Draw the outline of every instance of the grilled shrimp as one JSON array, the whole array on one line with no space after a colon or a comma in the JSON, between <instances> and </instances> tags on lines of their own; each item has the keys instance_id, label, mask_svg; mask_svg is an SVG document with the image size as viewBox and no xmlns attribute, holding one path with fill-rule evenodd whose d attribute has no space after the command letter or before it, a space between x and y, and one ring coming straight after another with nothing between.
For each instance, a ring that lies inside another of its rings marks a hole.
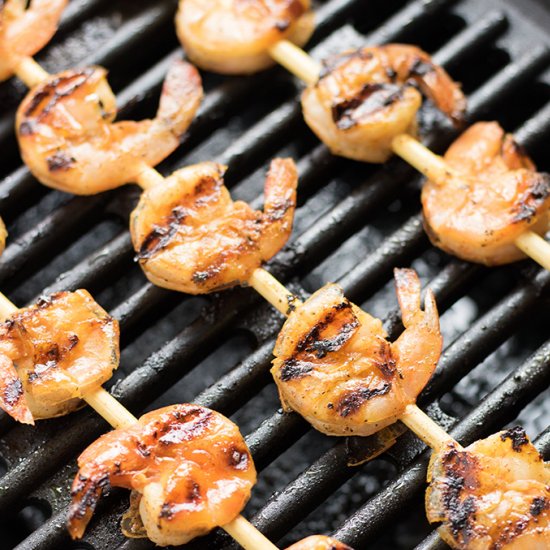
<instances>
[{"instance_id":1,"label":"grilled shrimp","mask_svg":"<svg viewBox=\"0 0 550 550\"><path fill-rule=\"evenodd\" d=\"M0 220L0 256L4 250L7 236L7 231L4 223L1 217Z\"/></svg>"},{"instance_id":2,"label":"grilled shrimp","mask_svg":"<svg viewBox=\"0 0 550 550\"><path fill-rule=\"evenodd\" d=\"M130 228L137 257L149 280L159 286L193 294L207 293L247 282L254 270L278 252L290 235L296 201L297 173L292 159L274 159L265 182L265 203L263 212L252 210L249 205L241 201L233 202L222 181L226 168L210 161L181 169L166 179L164 184L147 189L142 195L138 205L131 215Z\"/></svg>"},{"instance_id":3,"label":"grilled shrimp","mask_svg":"<svg viewBox=\"0 0 550 550\"><path fill-rule=\"evenodd\" d=\"M174 61L165 80L156 117L138 122L132 121L113 122L116 114L116 99L106 80L107 71L100 67L69 70L54 76L32 89L18 108L16 120L17 135L23 159L37 179L46 185L60 190L84 195L97 193L134 181L145 164L153 167L177 148L180 139L189 126L202 98L202 88L198 71L187 62Z\"/></svg>"},{"instance_id":4,"label":"grilled shrimp","mask_svg":"<svg viewBox=\"0 0 550 550\"><path fill-rule=\"evenodd\" d=\"M299 413L317 429L329 435L369 435L394 422L416 398L431 376L440 355L442 342L436 305L432 291L426 292L425 311L420 310L420 281L412 269L395 269L396 288L405 330L395 342L389 343L381 321L372 317L344 297L342 289L334 284L326 285L290 314L279 335L275 347L272 371L284 408Z\"/></svg>"},{"instance_id":5,"label":"grilled shrimp","mask_svg":"<svg viewBox=\"0 0 550 550\"><path fill-rule=\"evenodd\" d=\"M398 44L390 44L385 46L369 47L344 52L325 61L323 70L317 83L306 88L302 95L302 105L305 120L316 135L328 146L332 153L356 160L380 163L384 162L392 155L391 142L395 136L405 133L415 136L417 132L416 114L422 102L421 92L455 123L461 122L466 106L466 101L459 87L442 68L434 64L429 55L416 47Z\"/></svg>"},{"instance_id":6,"label":"grilled shrimp","mask_svg":"<svg viewBox=\"0 0 550 550\"><path fill-rule=\"evenodd\" d=\"M6 0L0 4L0 80L4 80L13 75L14 69L23 57L32 56L44 47L50 40L56 31L62 13L68 0L33 0L29 2L25 0Z\"/></svg>"},{"instance_id":7,"label":"grilled shrimp","mask_svg":"<svg viewBox=\"0 0 550 550\"><path fill-rule=\"evenodd\" d=\"M347 545L327 536L317 535L313 535L295 543L285 550L353 550Z\"/></svg>"},{"instance_id":8,"label":"grilled shrimp","mask_svg":"<svg viewBox=\"0 0 550 550\"><path fill-rule=\"evenodd\" d=\"M517 427L493 435L486 439L478 441L464 449L457 448L456 444L451 444L439 451L432 454L428 472L429 487L426 494L426 509L429 522L444 522L439 528L440 536L453 548L483 550L547 550L550 546L550 466L544 462L534 446L530 442L522 428Z\"/></svg>"},{"instance_id":9,"label":"grilled shrimp","mask_svg":"<svg viewBox=\"0 0 550 550\"><path fill-rule=\"evenodd\" d=\"M459 175L450 176L448 182L442 186L427 180L422 192L422 199L425 228L433 244L463 259L490 265L498 265L522 259L526 256L514 243L518 236L528 230L544 235L548 227L548 210L550 206L550 174L536 173L534 165L525 152L496 122L482 122L474 125L462 134L450 147L444 156L445 163Z\"/></svg>"},{"instance_id":10,"label":"grilled shrimp","mask_svg":"<svg viewBox=\"0 0 550 550\"><path fill-rule=\"evenodd\" d=\"M35 305L19 310L0 326L0 408L22 423L34 424L33 419L44 419L66 414L78 407L84 394L102 384L110 378L119 361L119 331L118 322L106 313L84 289L74 292L61 292L40 299Z\"/></svg>"},{"instance_id":11,"label":"grilled shrimp","mask_svg":"<svg viewBox=\"0 0 550 550\"><path fill-rule=\"evenodd\" d=\"M219 526L225 525L237 517L248 500L256 478L256 471L247 446L237 427L229 420L217 412L193 404L182 404L167 407L145 414L136 425L123 429L118 429L102 436L82 453L78 460L79 470L72 487L72 502L69 509L68 526L72 538L81 538L102 493L114 486L132 489L140 494L139 512L148 537L158 545L180 545Z\"/></svg>"},{"instance_id":12,"label":"grilled shrimp","mask_svg":"<svg viewBox=\"0 0 550 550\"><path fill-rule=\"evenodd\" d=\"M180 0L176 20L176 28L179 39L182 44L189 59L203 69L226 74L245 74L257 72L274 64L267 50L280 40L286 39L300 46L304 45L313 33L314 23L313 13L310 9L310 0Z\"/></svg>"}]
</instances>

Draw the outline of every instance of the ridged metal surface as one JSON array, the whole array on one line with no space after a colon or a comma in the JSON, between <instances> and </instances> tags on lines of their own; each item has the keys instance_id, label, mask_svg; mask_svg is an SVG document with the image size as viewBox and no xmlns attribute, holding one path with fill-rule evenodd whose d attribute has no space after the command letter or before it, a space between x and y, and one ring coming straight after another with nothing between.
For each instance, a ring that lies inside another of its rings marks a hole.
<instances>
[{"instance_id":1,"label":"ridged metal surface","mask_svg":"<svg viewBox=\"0 0 550 550\"><path fill-rule=\"evenodd\" d=\"M139 193L132 186L94 197L73 198L41 188L16 157L12 127L14 108L24 89L8 82L0 91L10 102L0 114L0 143L6 152L5 176L0 182L0 211L13 238L0 261L0 281L10 297L23 304L42 292L87 287L121 322L123 354L113 391L136 415L156 404L191 400L219 410L241 424L262 475L246 514L270 537L288 542L316 528L331 531L357 548L439 548L436 534L421 542L429 527L405 506L418 501L424 488L427 454L411 434L404 435L390 451L362 467L348 467L349 458L368 453L375 439L329 439L313 432L296 414L281 414L269 372L271 352L282 319L247 288L201 298L183 296L151 286L135 265L126 221ZM549 386L549 345L540 322L548 308L550 275L527 263L491 270L448 258L428 245L418 210L419 176L397 158L378 168L333 158L304 126L297 98L301 87L280 68L247 78L205 76L206 100L182 145L159 169L165 173L195 160L217 160L229 165L228 184L235 196L261 207L262 174L271 156L289 154L297 158L301 177L295 233L288 245L267 267L304 297L328 279L339 281L350 298L385 319L388 332L395 337L401 329L391 283L392 267L412 264L436 293L447 343L440 364L419 402L442 423L455 424L451 408L466 407L465 417L454 426L453 434L465 444L501 428ZM526 147L537 152L549 132L550 95L546 73L550 58L540 30L507 3L463 1L390 1L328 0L318 5L318 28L310 46L315 57L365 42L408 41L424 47L464 83L469 96L469 123L487 117L502 119ZM6 461L6 473L0 480L0 510L13 542L25 536L17 548L46 550L71 547L64 525L67 490L79 452L108 427L93 411L87 410L39 424L35 429L15 425L4 415L0 415L0 453ZM70 7L57 37L39 58L50 71L65 69L55 48L68 48L85 24L105 30L108 38L71 54L84 63L101 63L111 68L123 118L139 117L152 111L169 61L180 52L173 34L174 1L107 4L103 1L79 1ZM118 490L100 506L84 540L94 548L152 549L148 540L124 540L117 525L128 495ZM459 383L479 375L480 364L497 369L500 353L509 363L499 380L489 376L472 403L464 404ZM427 108L423 113L426 143L441 152L457 134ZM224 534L216 533L187 547L216 548L232 544ZM416 533L405 539L383 527L419 523ZM125 68L125 58L149 49L146 60ZM550 453L550 435L546 431L538 440L542 452ZM460 327L463 311L472 317L468 326ZM19 510L31 503L33 520ZM45 522L37 526L37 511L43 510ZM530 427L549 424L539 417ZM516 352L518 337L526 349Z\"/></svg>"}]
</instances>

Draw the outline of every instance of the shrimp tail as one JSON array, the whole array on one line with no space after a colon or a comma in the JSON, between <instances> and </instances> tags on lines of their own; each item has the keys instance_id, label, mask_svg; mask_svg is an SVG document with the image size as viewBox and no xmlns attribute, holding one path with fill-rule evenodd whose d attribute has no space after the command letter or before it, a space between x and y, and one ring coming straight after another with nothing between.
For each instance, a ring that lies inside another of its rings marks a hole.
<instances>
[{"instance_id":1,"label":"shrimp tail","mask_svg":"<svg viewBox=\"0 0 550 550\"><path fill-rule=\"evenodd\" d=\"M428 289L426 292L424 303L424 323L428 329L433 331L440 332L439 316L434 294L432 290Z\"/></svg>"},{"instance_id":2,"label":"shrimp tail","mask_svg":"<svg viewBox=\"0 0 550 550\"><path fill-rule=\"evenodd\" d=\"M264 191L265 200L264 203L264 213L269 221L273 224L281 226L284 230L288 229L292 224L294 212L296 205L296 192L298 181L298 175L296 166L293 160L289 158L283 159L277 158L272 160L265 184Z\"/></svg>"},{"instance_id":3,"label":"shrimp tail","mask_svg":"<svg viewBox=\"0 0 550 550\"><path fill-rule=\"evenodd\" d=\"M0 408L19 422L34 425L34 420L31 412L27 404L22 383L18 375L14 363L6 356L0 353Z\"/></svg>"},{"instance_id":4,"label":"shrimp tail","mask_svg":"<svg viewBox=\"0 0 550 550\"><path fill-rule=\"evenodd\" d=\"M111 488L109 472L104 468L94 469L93 474L87 476L86 471L81 470L74 480L71 491L72 500L68 512L67 526L70 534L73 539L81 538L91 518L99 500L103 494L107 495Z\"/></svg>"},{"instance_id":5,"label":"shrimp tail","mask_svg":"<svg viewBox=\"0 0 550 550\"><path fill-rule=\"evenodd\" d=\"M403 323L405 327L411 326L420 309L421 297L421 288L418 276L413 269L401 268L395 268L394 273L397 296L402 315Z\"/></svg>"},{"instance_id":6,"label":"shrimp tail","mask_svg":"<svg viewBox=\"0 0 550 550\"><path fill-rule=\"evenodd\" d=\"M191 123L202 101L203 93L201 78L196 68L189 63L181 60L173 60L164 82L156 117L169 127L172 133L178 138L183 135Z\"/></svg>"}]
</instances>

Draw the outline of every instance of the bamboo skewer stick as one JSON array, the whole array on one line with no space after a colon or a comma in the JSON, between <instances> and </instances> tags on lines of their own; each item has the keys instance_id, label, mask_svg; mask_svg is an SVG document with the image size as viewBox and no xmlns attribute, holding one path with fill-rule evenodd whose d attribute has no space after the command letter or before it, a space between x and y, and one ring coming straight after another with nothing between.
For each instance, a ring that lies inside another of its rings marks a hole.
<instances>
[{"instance_id":1,"label":"bamboo skewer stick","mask_svg":"<svg viewBox=\"0 0 550 550\"><path fill-rule=\"evenodd\" d=\"M461 177L458 172L447 167L443 158L435 154L415 139L407 135L401 135L393 138L392 147L394 152L437 185L444 185L453 184L453 179ZM550 271L550 244L539 235L529 230L518 237L515 241L515 245L527 255L544 268Z\"/></svg>"},{"instance_id":2,"label":"bamboo skewer stick","mask_svg":"<svg viewBox=\"0 0 550 550\"><path fill-rule=\"evenodd\" d=\"M32 57L23 57L17 64L14 69L14 73L19 79L23 81L28 88L31 88L39 83L49 77L49 73L44 70Z\"/></svg>"},{"instance_id":3,"label":"bamboo skewer stick","mask_svg":"<svg viewBox=\"0 0 550 550\"><path fill-rule=\"evenodd\" d=\"M321 69L321 65L303 50L287 40L281 40L268 50L269 55L277 62L309 85L315 84L318 80Z\"/></svg>"},{"instance_id":4,"label":"bamboo skewer stick","mask_svg":"<svg viewBox=\"0 0 550 550\"><path fill-rule=\"evenodd\" d=\"M115 429L126 428L138 423L138 419L108 392L102 386L85 394L82 398ZM278 550L276 546L240 514L235 520L221 527L246 550ZM18 311L17 307L6 297L0 292L0 319L5 320Z\"/></svg>"}]
</instances>

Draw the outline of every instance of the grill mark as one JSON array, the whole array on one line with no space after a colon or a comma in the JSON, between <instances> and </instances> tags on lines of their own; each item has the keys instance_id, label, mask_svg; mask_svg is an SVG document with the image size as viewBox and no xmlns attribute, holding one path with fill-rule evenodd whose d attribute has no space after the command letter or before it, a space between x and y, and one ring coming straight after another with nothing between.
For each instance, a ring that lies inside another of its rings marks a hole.
<instances>
[{"instance_id":1,"label":"grill mark","mask_svg":"<svg viewBox=\"0 0 550 550\"><path fill-rule=\"evenodd\" d=\"M280 373L280 377L282 381L286 382L297 379L301 378L307 375L312 371L314 367L314 363L299 360L294 357L285 360L282 366Z\"/></svg>"},{"instance_id":2,"label":"grill mark","mask_svg":"<svg viewBox=\"0 0 550 550\"><path fill-rule=\"evenodd\" d=\"M76 159L63 151L57 151L52 155L48 156L46 159L47 165L50 172L56 172L69 170L76 162Z\"/></svg>"},{"instance_id":3,"label":"grill mark","mask_svg":"<svg viewBox=\"0 0 550 550\"><path fill-rule=\"evenodd\" d=\"M21 398L23 394L23 389L21 381L19 378L15 378L6 384L6 385L3 389L3 397L4 401L8 406L13 407L18 403Z\"/></svg>"},{"instance_id":4,"label":"grill mark","mask_svg":"<svg viewBox=\"0 0 550 550\"><path fill-rule=\"evenodd\" d=\"M512 223L530 222L537 212L540 207L550 195L550 174L544 173L535 173L527 177L534 177L536 182L527 189L519 199L518 203L512 207L512 212L513 216Z\"/></svg>"},{"instance_id":5,"label":"grill mark","mask_svg":"<svg viewBox=\"0 0 550 550\"><path fill-rule=\"evenodd\" d=\"M367 61L373 58L372 52L367 51L364 49L360 49L349 52L323 60L319 78L320 81L345 64L357 58L363 61Z\"/></svg>"},{"instance_id":6,"label":"grill mark","mask_svg":"<svg viewBox=\"0 0 550 550\"><path fill-rule=\"evenodd\" d=\"M183 207L179 206L173 208L164 225L155 225L149 234L144 239L135 260L145 260L149 259L166 247L176 234L183 220L185 219L187 212Z\"/></svg>"},{"instance_id":7,"label":"grill mark","mask_svg":"<svg viewBox=\"0 0 550 550\"><path fill-rule=\"evenodd\" d=\"M389 382L384 382L383 384L375 388L360 388L346 392L343 397L340 398L336 406L337 413L344 418L358 411L363 403L372 399L375 397L387 394L391 390L392 384Z\"/></svg>"},{"instance_id":8,"label":"grill mark","mask_svg":"<svg viewBox=\"0 0 550 550\"><path fill-rule=\"evenodd\" d=\"M479 486L475 475L479 465L476 457L466 452L459 452L455 447L442 456L442 463L445 474L445 479L443 492L443 506L447 515L453 537L465 544L475 535L473 525L475 519L476 507L475 498L471 495L461 500L464 489L471 490Z\"/></svg>"},{"instance_id":9,"label":"grill mark","mask_svg":"<svg viewBox=\"0 0 550 550\"><path fill-rule=\"evenodd\" d=\"M517 426L507 430L499 436L503 443L506 439L510 439L512 444L512 449L516 452L521 452L523 446L529 443L529 441L523 428L519 426Z\"/></svg>"},{"instance_id":10,"label":"grill mark","mask_svg":"<svg viewBox=\"0 0 550 550\"><path fill-rule=\"evenodd\" d=\"M174 415L178 423L170 426L169 430L158 439L159 443L165 445L179 444L185 441L189 441L202 435L208 427L212 419L212 411L204 409L196 409L183 416L183 421L180 415ZM189 420L190 414L194 416Z\"/></svg>"},{"instance_id":11,"label":"grill mark","mask_svg":"<svg viewBox=\"0 0 550 550\"><path fill-rule=\"evenodd\" d=\"M550 502L543 497L535 497L532 502L530 509L530 513L535 517L539 516L542 512L550 507Z\"/></svg>"},{"instance_id":12,"label":"grill mark","mask_svg":"<svg viewBox=\"0 0 550 550\"><path fill-rule=\"evenodd\" d=\"M413 77L420 77L422 78L428 74L435 71L435 67L431 62L424 60L419 57L417 57L411 66L409 70L409 75Z\"/></svg>"},{"instance_id":13,"label":"grill mark","mask_svg":"<svg viewBox=\"0 0 550 550\"><path fill-rule=\"evenodd\" d=\"M246 471L249 466L249 455L247 451L239 449L237 446L232 446L229 450L229 455L228 462L230 466L237 470L242 471Z\"/></svg>"},{"instance_id":14,"label":"grill mark","mask_svg":"<svg viewBox=\"0 0 550 550\"><path fill-rule=\"evenodd\" d=\"M104 475L94 480L88 480L88 478L79 474L78 478L79 482L76 487L71 492L71 497L78 498L76 505L74 499L69 512L69 521L83 519L87 515L89 510L93 511L102 494L108 495L111 488L109 474L105 473Z\"/></svg>"},{"instance_id":15,"label":"grill mark","mask_svg":"<svg viewBox=\"0 0 550 550\"><path fill-rule=\"evenodd\" d=\"M34 134L35 130L35 126L34 122L30 121L24 121L20 124L19 129L19 135L22 137L26 137L31 135Z\"/></svg>"},{"instance_id":16,"label":"grill mark","mask_svg":"<svg viewBox=\"0 0 550 550\"><path fill-rule=\"evenodd\" d=\"M353 98L335 103L332 108L332 118L337 127L342 130L347 130L352 128L358 124L361 118L372 115L385 109L401 99L403 95L403 86L399 86L391 83L367 83L363 87Z\"/></svg>"},{"instance_id":17,"label":"grill mark","mask_svg":"<svg viewBox=\"0 0 550 550\"><path fill-rule=\"evenodd\" d=\"M392 355L391 347L386 341L382 340L381 343L379 353L378 355L380 359L379 361L375 361L376 366L386 379L392 379L397 371L396 366L396 362Z\"/></svg>"},{"instance_id":18,"label":"grill mark","mask_svg":"<svg viewBox=\"0 0 550 550\"><path fill-rule=\"evenodd\" d=\"M24 113L26 117L34 116L36 110L45 99L50 98L48 102L40 111L35 118L38 122L48 115L58 102L64 97L69 96L86 83L94 72L94 68L87 68L78 71L74 71L69 75L58 77L43 85L40 90L35 93L30 101L28 106ZM70 83L70 85L61 92L59 88Z\"/></svg>"}]
</instances>

